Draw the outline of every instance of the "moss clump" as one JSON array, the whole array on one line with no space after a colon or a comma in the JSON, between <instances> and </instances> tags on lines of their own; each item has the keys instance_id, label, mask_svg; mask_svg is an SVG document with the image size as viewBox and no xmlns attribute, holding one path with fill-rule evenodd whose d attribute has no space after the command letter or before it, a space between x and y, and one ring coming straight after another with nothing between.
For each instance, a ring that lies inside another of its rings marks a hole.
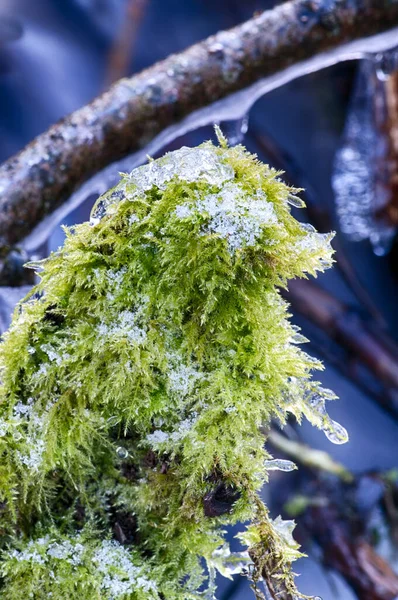
<instances>
[{"instance_id":1,"label":"moss clump","mask_svg":"<svg viewBox=\"0 0 398 600\"><path fill-rule=\"evenodd\" d=\"M208 142L194 149L183 148L136 170L98 200L91 221L67 230L65 245L41 264L41 281L18 309L0 347L2 384L0 389L1 597L9 600L22 597L90 600L94 598L186 600L213 595L214 568L230 574L244 558L250 564L256 594L258 581L264 576L273 589L296 593L289 565L300 554L290 534L291 524L271 520L258 494L272 465L261 430L276 418L283 424L289 413L309 419L337 443L345 440L345 431L328 417L323 404L332 394L311 380L311 371L322 365L296 346L305 339L289 321L288 307L278 292L291 278L323 270L331 264L330 236L298 223L290 214L290 203L298 204L295 192L280 180L277 173L240 147L228 148L222 138L220 148ZM222 525L240 520L252 523L241 539L248 547L248 554L231 555L224 544Z\"/></svg>"}]
</instances>

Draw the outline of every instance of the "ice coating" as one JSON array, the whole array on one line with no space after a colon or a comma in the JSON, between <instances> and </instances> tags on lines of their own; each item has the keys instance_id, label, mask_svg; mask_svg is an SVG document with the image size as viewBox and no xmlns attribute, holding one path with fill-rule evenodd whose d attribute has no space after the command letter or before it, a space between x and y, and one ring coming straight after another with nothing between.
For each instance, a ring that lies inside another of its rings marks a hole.
<instances>
[{"instance_id":1,"label":"ice coating","mask_svg":"<svg viewBox=\"0 0 398 600\"><path fill-rule=\"evenodd\" d=\"M231 253L248 246L254 246L263 226L270 226L278 223L276 214L273 205L266 200L265 194L259 191L256 198L248 206L248 200L241 186L228 181L218 193L209 195L199 200L193 208L188 205L180 205L176 207L176 213L179 218L188 218L196 211L209 217L210 221L205 229L204 233L214 233L227 240L229 249Z\"/></svg>"},{"instance_id":2,"label":"ice coating","mask_svg":"<svg viewBox=\"0 0 398 600\"><path fill-rule=\"evenodd\" d=\"M298 469L295 463L289 460L281 459L270 459L264 461L264 466L267 471L279 471L288 472Z\"/></svg>"},{"instance_id":3,"label":"ice coating","mask_svg":"<svg viewBox=\"0 0 398 600\"><path fill-rule=\"evenodd\" d=\"M152 161L146 166L140 167L134 170L130 175L130 181L137 186L137 194L150 189L154 185L160 189L165 189L167 183L175 176L182 180L189 182L197 181L203 179L211 185L219 185L234 178L234 172L231 166L223 162L215 151L210 148L190 148L184 146L178 150L168 153L161 159L156 161Z\"/></svg>"},{"instance_id":4,"label":"ice coating","mask_svg":"<svg viewBox=\"0 0 398 600\"><path fill-rule=\"evenodd\" d=\"M298 255L299 253L310 251L314 253L314 254L318 254L321 250L331 242L334 236L334 232L328 233L319 233L315 231L307 230L307 235L305 236L296 243L294 248ZM333 260L328 260L324 259L324 267L327 268L331 267L333 263Z\"/></svg>"},{"instance_id":5,"label":"ice coating","mask_svg":"<svg viewBox=\"0 0 398 600\"><path fill-rule=\"evenodd\" d=\"M232 167L221 160L219 155L210 148L189 148L184 146L178 150L169 153L160 159L151 161L147 164L133 170L128 177L128 183L132 184L133 190L126 194L127 198L132 199L143 195L154 187L164 191L167 184L175 177L188 182L203 180L209 184L219 187L225 182L234 178L234 172ZM125 196L124 190L117 190L108 197L99 199L92 210L90 222L94 225L110 211L112 206Z\"/></svg>"},{"instance_id":6,"label":"ice coating","mask_svg":"<svg viewBox=\"0 0 398 600\"><path fill-rule=\"evenodd\" d=\"M225 545L214 552L209 562L209 567L217 570L225 577L232 579L232 575L239 574L250 565L251 559L247 551L237 552L231 552L228 545Z\"/></svg>"},{"instance_id":7,"label":"ice coating","mask_svg":"<svg viewBox=\"0 0 398 600\"><path fill-rule=\"evenodd\" d=\"M295 528L296 524L293 520L283 520L280 515L273 520L273 524L276 530L286 543L289 545L296 547L297 545L293 537L293 532Z\"/></svg>"},{"instance_id":8,"label":"ice coating","mask_svg":"<svg viewBox=\"0 0 398 600\"><path fill-rule=\"evenodd\" d=\"M295 195L291 194L290 193L287 200L289 204L297 208L304 208L305 206L305 202L299 197Z\"/></svg>"}]
</instances>

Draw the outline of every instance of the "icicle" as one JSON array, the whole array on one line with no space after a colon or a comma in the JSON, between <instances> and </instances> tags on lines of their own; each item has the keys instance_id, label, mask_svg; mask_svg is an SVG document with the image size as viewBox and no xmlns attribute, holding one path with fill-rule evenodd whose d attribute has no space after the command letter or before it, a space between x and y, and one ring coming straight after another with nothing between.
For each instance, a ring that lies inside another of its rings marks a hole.
<instances>
[{"instance_id":1,"label":"icicle","mask_svg":"<svg viewBox=\"0 0 398 600\"><path fill-rule=\"evenodd\" d=\"M318 390L308 395L307 401L310 411L306 416L310 422L319 427L330 441L335 444L342 444L348 442L348 434L345 428L335 421L331 419L326 410L325 404L325 400L329 399L327 395L328 390L319 387ZM333 393L333 398L337 397Z\"/></svg>"},{"instance_id":2,"label":"icicle","mask_svg":"<svg viewBox=\"0 0 398 600\"><path fill-rule=\"evenodd\" d=\"M387 204L390 193L389 186L389 168L388 131L384 125L386 121L386 96L385 83L391 71L398 67L398 54L396 50L389 54L377 54L374 60L363 61L359 69L343 136L342 144L336 155L332 183L335 194L336 205L342 231L353 241L370 240L377 255L381 255L388 251L395 229L376 215Z\"/></svg>"},{"instance_id":3,"label":"icicle","mask_svg":"<svg viewBox=\"0 0 398 600\"><path fill-rule=\"evenodd\" d=\"M326 410L326 401L333 400L338 398L333 391L322 387L319 382L310 382L305 379L291 377L289 380L289 391L286 397L287 406L285 410L290 410L293 414L297 414L296 409L298 406L309 422L323 431L327 438L334 444L342 444L348 442L348 434L343 426L331 419ZM319 363L316 359L307 355L307 358Z\"/></svg>"}]
</instances>

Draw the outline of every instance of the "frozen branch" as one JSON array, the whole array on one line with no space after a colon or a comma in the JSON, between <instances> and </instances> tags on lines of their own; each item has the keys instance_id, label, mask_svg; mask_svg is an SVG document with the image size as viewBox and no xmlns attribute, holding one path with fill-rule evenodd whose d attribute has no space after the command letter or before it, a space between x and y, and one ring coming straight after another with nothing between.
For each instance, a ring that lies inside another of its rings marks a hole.
<instances>
[{"instance_id":1,"label":"frozen branch","mask_svg":"<svg viewBox=\"0 0 398 600\"><path fill-rule=\"evenodd\" d=\"M61 204L89 177L110 163L146 146L148 142L168 126L179 122L189 114L252 84L256 81L339 45L387 30L398 24L398 3L394 0L293 0L264 13L229 31L221 32L179 54L174 55L129 79L122 79L111 87L109 91L52 127L23 150L0 167L0 248L4 254L28 234L43 218Z\"/></svg>"}]
</instances>

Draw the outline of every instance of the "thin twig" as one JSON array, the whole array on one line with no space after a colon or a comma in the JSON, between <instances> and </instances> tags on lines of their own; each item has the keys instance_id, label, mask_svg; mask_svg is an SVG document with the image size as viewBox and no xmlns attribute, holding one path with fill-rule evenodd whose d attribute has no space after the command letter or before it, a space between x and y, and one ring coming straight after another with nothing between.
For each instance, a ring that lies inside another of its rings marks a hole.
<instances>
[{"instance_id":1,"label":"thin twig","mask_svg":"<svg viewBox=\"0 0 398 600\"><path fill-rule=\"evenodd\" d=\"M148 0L127 0L125 15L122 24L121 29L110 51L105 81L106 89L111 84L123 77L128 73L129 66L132 61L132 55L136 42L140 26L144 15Z\"/></svg>"}]
</instances>

